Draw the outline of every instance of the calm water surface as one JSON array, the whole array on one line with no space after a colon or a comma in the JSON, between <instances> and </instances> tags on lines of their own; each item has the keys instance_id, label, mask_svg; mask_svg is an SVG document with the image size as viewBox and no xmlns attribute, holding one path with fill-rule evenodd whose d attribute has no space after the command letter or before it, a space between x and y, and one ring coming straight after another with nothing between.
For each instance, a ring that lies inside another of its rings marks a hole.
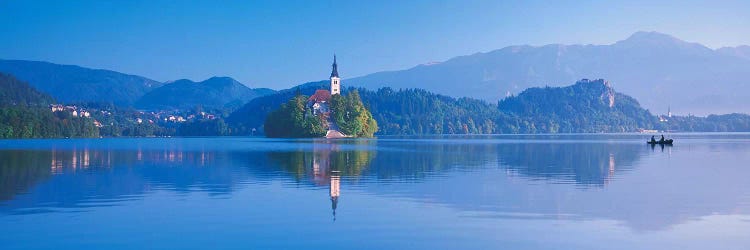
<instances>
[{"instance_id":1,"label":"calm water surface","mask_svg":"<svg viewBox=\"0 0 750 250\"><path fill-rule=\"evenodd\" d=\"M182 138L54 140L0 140L0 245L2 249L65 248L130 249L157 248L236 248L381 249L398 248L421 249L539 249L750 249L750 134L675 134L676 143L673 147L646 146L646 135L553 135L449 137L392 137L367 140L282 140L259 138Z\"/></svg>"}]
</instances>

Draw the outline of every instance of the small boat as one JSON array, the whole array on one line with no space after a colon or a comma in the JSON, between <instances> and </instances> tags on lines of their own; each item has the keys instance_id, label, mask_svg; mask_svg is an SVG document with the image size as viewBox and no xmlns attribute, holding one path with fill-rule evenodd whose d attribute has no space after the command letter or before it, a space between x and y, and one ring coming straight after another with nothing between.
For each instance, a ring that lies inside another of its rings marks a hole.
<instances>
[{"instance_id":1,"label":"small boat","mask_svg":"<svg viewBox=\"0 0 750 250\"><path fill-rule=\"evenodd\" d=\"M647 141L647 144L656 145L656 144L663 145L672 145L673 143L673 139L666 139L668 140L660 141Z\"/></svg>"}]
</instances>

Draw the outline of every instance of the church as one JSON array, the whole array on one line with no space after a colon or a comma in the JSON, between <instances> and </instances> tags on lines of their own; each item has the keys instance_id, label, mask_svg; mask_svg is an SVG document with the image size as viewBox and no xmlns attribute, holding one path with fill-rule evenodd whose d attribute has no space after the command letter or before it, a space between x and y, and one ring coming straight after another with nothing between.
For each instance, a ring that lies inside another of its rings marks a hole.
<instances>
[{"instance_id":1,"label":"church","mask_svg":"<svg viewBox=\"0 0 750 250\"><path fill-rule=\"evenodd\" d=\"M307 103L308 107L312 109L314 115L325 114L331 111L328 108L328 104L332 95L340 94L340 79L338 73L337 66L336 57L334 54L334 58L332 66L332 71L330 77L330 90L323 90L325 89L318 90L311 96L309 98Z\"/></svg>"},{"instance_id":2,"label":"church","mask_svg":"<svg viewBox=\"0 0 750 250\"><path fill-rule=\"evenodd\" d=\"M340 79L337 68L336 54L334 54L332 69L330 76L330 85L329 90L323 89L317 90L313 95L308 98L306 106L307 109L311 110L313 115L321 117L324 122L324 126L328 128L326 135L326 138L338 138L349 137L339 131L337 126L330 118L330 111L329 104L332 96L341 93Z\"/></svg>"}]
</instances>

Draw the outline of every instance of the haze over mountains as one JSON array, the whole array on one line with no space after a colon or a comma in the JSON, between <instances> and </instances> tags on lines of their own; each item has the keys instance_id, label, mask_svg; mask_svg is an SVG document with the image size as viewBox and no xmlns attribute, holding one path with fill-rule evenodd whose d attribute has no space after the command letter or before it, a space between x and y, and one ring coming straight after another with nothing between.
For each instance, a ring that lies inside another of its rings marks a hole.
<instances>
[{"instance_id":1,"label":"haze over mountains","mask_svg":"<svg viewBox=\"0 0 750 250\"><path fill-rule=\"evenodd\" d=\"M626 39L609 45L579 45L511 46L488 52L456 57L444 62L418 66L405 70L382 72L344 80L342 84L360 86L372 89L388 86L394 88L421 88L441 94L457 97L467 96L494 102L530 87L548 86L562 86L583 78L593 79L606 78L621 92L635 97L645 107L657 113L666 113L668 107L678 114L696 114L746 112L750 106L750 55L750 47L744 46L714 50L697 43L686 42L665 34L654 32L637 32Z\"/></svg>"},{"instance_id":2,"label":"haze over mountains","mask_svg":"<svg viewBox=\"0 0 750 250\"><path fill-rule=\"evenodd\" d=\"M185 79L163 83L140 76L125 74L108 70L92 69L71 65L63 65L45 62L17 60L0 60L0 72L11 74L17 78L27 82L32 86L54 97L60 103L86 103L90 102L107 103L128 107L132 106L147 109L175 109L194 108L199 105L208 108L222 109L227 108L236 108L256 97L275 92L274 90L263 88L252 89L241 83L229 77L214 77L201 82L195 82Z\"/></svg>"},{"instance_id":3,"label":"haze over mountains","mask_svg":"<svg viewBox=\"0 0 750 250\"><path fill-rule=\"evenodd\" d=\"M419 88L447 96L479 98L493 103L531 87L552 86L563 86L581 79L608 79L618 91L634 97L646 108L657 114L666 113L669 106L676 115L745 112L750 108L750 65L750 46L726 47L714 50L697 43L686 42L665 34L654 32L637 32L626 39L609 45L579 45L511 46L488 52L456 57L441 63L433 63L402 70L375 73L342 81L344 87L357 86L374 90L381 87L402 88ZM237 106L253 98L274 92L269 89L252 89L230 78L214 78L198 83L187 80L163 83L139 76L69 65L17 60L0 60L0 72L8 73L51 95L60 102L112 102L117 105L144 108L178 108L193 107L199 104L212 107Z\"/></svg>"}]
</instances>

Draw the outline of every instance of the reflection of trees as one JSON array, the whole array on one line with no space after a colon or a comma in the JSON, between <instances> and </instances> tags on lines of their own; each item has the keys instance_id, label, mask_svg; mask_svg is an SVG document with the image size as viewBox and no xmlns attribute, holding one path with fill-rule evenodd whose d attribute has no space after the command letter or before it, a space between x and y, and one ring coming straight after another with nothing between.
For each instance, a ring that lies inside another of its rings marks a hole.
<instances>
[{"instance_id":1,"label":"reflection of trees","mask_svg":"<svg viewBox=\"0 0 750 250\"><path fill-rule=\"evenodd\" d=\"M68 148L63 150L0 150L0 200L10 200L20 193L24 193L33 187L37 190L21 197L6 209L41 206L46 207L77 207L84 206L92 200L113 202L131 197L138 196L154 189L168 189L185 192L197 190L206 191L212 194L224 194L230 192L249 176L246 172L236 170L227 152L205 151L184 151L177 148L162 150L101 150Z\"/></svg>"},{"instance_id":2,"label":"reflection of trees","mask_svg":"<svg viewBox=\"0 0 750 250\"><path fill-rule=\"evenodd\" d=\"M306 177L310 177L315 185L329 186L329 197L331 201L333 220L336 220L336 211L340 195L341 187L341 178L349 176L357 176L361 175L364 169L367 168L374 156L374 151L360 147L375 143L371 140L338 140L326 141L322 140L312 142L312 150L281 151L269 152L269 159L276 162L279 167L285 171L293 174L298 181Z\"/></svg>"},{"instance_id":3,"label":"reflection of trees","mask_svg":"<svg viewBox=\"0 0 750 250\"><path fill-rule=\"evenodd\" d=\"M292 173L298 181L306 176L313 177L313 180L320 179L327 179L332 171L337 171L342 176L359 176L375 156L375 151L356 147L371 143L371 141L361 140L340 140L338 141L317 141L312 144L312 149L303 149L292 151L274 151L268 152L269 159L274 162L278 167L287 172Z\"/></svg>"},{"instance_id":4,"label":"reflection of trees","mask_svg":"<svg viewBox=\"0 0 750 250\"><path fill-rule=\"evenodd\" d=\"M629 144L574 143L515 143L513 144L499 144L497 148L500 161L508 169L518 174L532 178L571 180L578 184L591 185L602 185L612 178L616 171L629 170L631 166L639 157L639 152L643 150L643 145Z\"/></svg>"},{"instance_id":5,"label":"reflection of trees","mask_svg":"<svg viewBox=\"0 0 750 250\"><path fill-rule=\"evenodd\" d=\"M453 169L468 169L481 167L485 167L494 160L496 156L494 144L467 143L459 143L450 141L434 143L436 142L430 142L407 140L402 141L385 141L379 142L379 147L384 148L384 150L379 151L377 159L371 163L367 172L374 175L382 179L422 179L430 175Z\"/></svg>"},{"instance_id":6,"label":"reflection of trees","mask_svg":"<svg viewBox=\"0 0 750 250\"><path fill-rule=\"evenodd\" d=\"M16 193L25 192L41 181L48 178L51 175L50 170L50 162L52 162L51 152L47 151L24 151L16 150L12 151L0 150L0 201L12 199Z\"/></svg>"},{"instance_id":7,"label":"reflection of trees","mask_svg":"<svg viewBox=\"0 0 750 250\"><path fill-rule=\"evenodd\" d=\"M493 143L454 142L450 141L435 143L415 141L399 141L397 142L380 142L379 146L397 148L397 150L388 150L380 151L376 160L371 163L367 171L381 178L422 179L428 175L458 169L486 168L498 166L526 178L538 178L562 181L573 181L578 184L589 185L600 185L609 181L616 172L627 170L639 157L639 153L644 149L641 145L631 144L571 143Z\"/></svg>"}]
</instances>

